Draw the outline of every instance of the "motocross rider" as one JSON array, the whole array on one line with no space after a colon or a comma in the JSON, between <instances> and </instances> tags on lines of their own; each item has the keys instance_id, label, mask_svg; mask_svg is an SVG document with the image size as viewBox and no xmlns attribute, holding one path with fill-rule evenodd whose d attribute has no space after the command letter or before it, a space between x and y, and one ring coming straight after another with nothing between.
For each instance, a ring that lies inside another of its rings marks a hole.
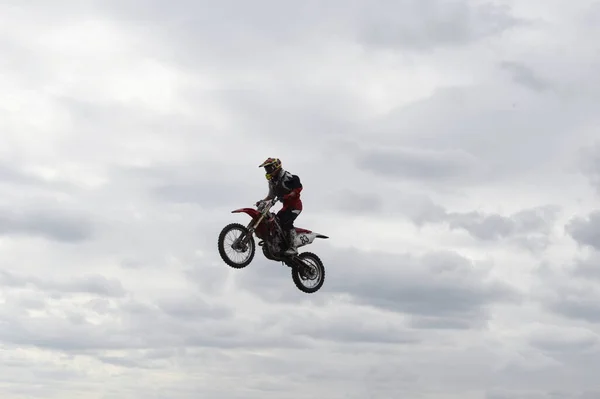
<instances>
[{"instance_id":1,"label":"motocross rider","mask_svg":"<svg viewBox=\"0 0 600 399\"><path fill-rule=\"evenodd\" d=\"M303 188L299 177L283 169L280 159L276 158L268 158L259 166L265 169L265 176L268 181L268 185L269 191L267 197L256 203L257 207L261 202L271 200L277 197L282 201L282 208L277 214L281 227L288 240L289 246L284 253L286 255L293 255L297 254L297 248L295 243L296 235L296 231L293 224L295 220L302 211L302 202L300 198L300 193Z\"/></svg>"}]
</instances>

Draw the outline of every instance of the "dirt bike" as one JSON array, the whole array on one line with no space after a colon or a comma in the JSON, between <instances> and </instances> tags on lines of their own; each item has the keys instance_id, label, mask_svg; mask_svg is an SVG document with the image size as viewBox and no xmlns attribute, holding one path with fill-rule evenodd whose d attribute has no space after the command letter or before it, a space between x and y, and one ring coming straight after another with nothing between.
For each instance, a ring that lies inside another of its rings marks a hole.
<instances>
[{"instance_id":1,"label":"dirt bike","mask_svg":"<svg viewBox=\"0 0 600 399\"><path fill-rule=\"evenodd\" d=\"M319 290L324 283L325 273L324 265L319 257L311 252L304 252L289 256L283 253L288 247L288 240L280 225L279 220L275 214L269 210L277 203L277 199L259 202L256 208L242 208L231 211L234 213L247 213L252 219L247 226L237 223L231 223L224 227L218 236L218 248L220 256L226 264L233 268L240 269L249 265L254 258L256 250L254 235L260 240L258 245L262 247L263 255L269 260L281 262L291 268L292 279L297 288L304 293L313 293ZM327 239L329 237L306 229L295 227L297 248L310 244L317 238ZM242 261L236 262L225 251L230 248L236 253L245 255ZM240 235L227 245L225 243L226 234L239 230ZM311 287L305 286L305 281L316 281L315 285Z\"/></svg>"}]
</instances>

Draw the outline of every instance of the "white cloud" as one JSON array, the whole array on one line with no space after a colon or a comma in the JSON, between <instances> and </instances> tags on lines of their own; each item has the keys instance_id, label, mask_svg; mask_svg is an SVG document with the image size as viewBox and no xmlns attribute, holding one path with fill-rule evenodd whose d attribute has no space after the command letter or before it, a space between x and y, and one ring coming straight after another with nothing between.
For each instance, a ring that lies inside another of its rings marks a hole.
<instances>
[{"instance_id":1,"label":"white cloud","mask_svg":"<svg viewBox=\"0 0 600 399\"><path fill-rule=\"evenodd\" d=\"M1 397L195 398L346 398L421 397L429 399L595 398L599 323L596 219L600 169L597 139L600 57L595 50L600 14L591 1L466 2L451 4L432 0L403 3L381 1L283 2L172 2L105 1L5 2L0 8L0 133L0 293ZM285 167L302 178L305 210L296 224L331 236L310 246L323 259L328 275L321 291L309 296L296 289L287 268L258 256L245 270L233 270L221 262L216 249L217 234L228 222L248 220L229 211L255 203L268 190L259 163L270 155L282 158Z\"/></svg>"}]
</instances>

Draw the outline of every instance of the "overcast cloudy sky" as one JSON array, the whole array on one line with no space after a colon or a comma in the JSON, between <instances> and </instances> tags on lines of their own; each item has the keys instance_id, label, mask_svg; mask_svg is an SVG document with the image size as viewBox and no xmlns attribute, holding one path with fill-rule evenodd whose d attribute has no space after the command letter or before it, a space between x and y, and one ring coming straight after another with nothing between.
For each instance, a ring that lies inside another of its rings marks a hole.
<instances>
[{"instance_id":1,"label":"overcast cloudy sky","mask_svg":"<svg viewBox=\"0 0 600 399\"><path fill-rule=\"evenodd\" d=\"M600 399L600 133L600 50L600 5L590 0L451 1L425 0L236 1L80 0L0 1L0 299L0 394L1 398L171 399L211 398L450 399ZM258 256L245 270L232 270L218 258L216 239L223 225L248 219L229 211L252 204L267 193L263 171L256 166L273 155L304 182L304 211L296 224L331 236L310 246L324 260L328 277L320 292L309 296L295 289L288 269Z\"/></svg>"}]
</instances>

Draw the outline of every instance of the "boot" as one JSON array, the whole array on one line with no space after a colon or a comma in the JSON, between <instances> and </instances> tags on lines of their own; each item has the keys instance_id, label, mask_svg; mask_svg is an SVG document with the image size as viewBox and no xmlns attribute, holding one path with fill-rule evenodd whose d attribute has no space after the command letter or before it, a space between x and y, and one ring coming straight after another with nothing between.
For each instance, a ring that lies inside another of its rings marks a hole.
<instances>
[{"instance_id":1,"label":"boot","mask_svg":"<svg viewBox=\"0 0 600 399\"><path fill-rule=\"evenodd\" d=\"M287 232L287 236L289 243L288 249L284 252L284 254L289 256L297 254L297 249L295 241L296 239L296 232L294 228L292 228Z\"/></svg>"}]
</instances>

